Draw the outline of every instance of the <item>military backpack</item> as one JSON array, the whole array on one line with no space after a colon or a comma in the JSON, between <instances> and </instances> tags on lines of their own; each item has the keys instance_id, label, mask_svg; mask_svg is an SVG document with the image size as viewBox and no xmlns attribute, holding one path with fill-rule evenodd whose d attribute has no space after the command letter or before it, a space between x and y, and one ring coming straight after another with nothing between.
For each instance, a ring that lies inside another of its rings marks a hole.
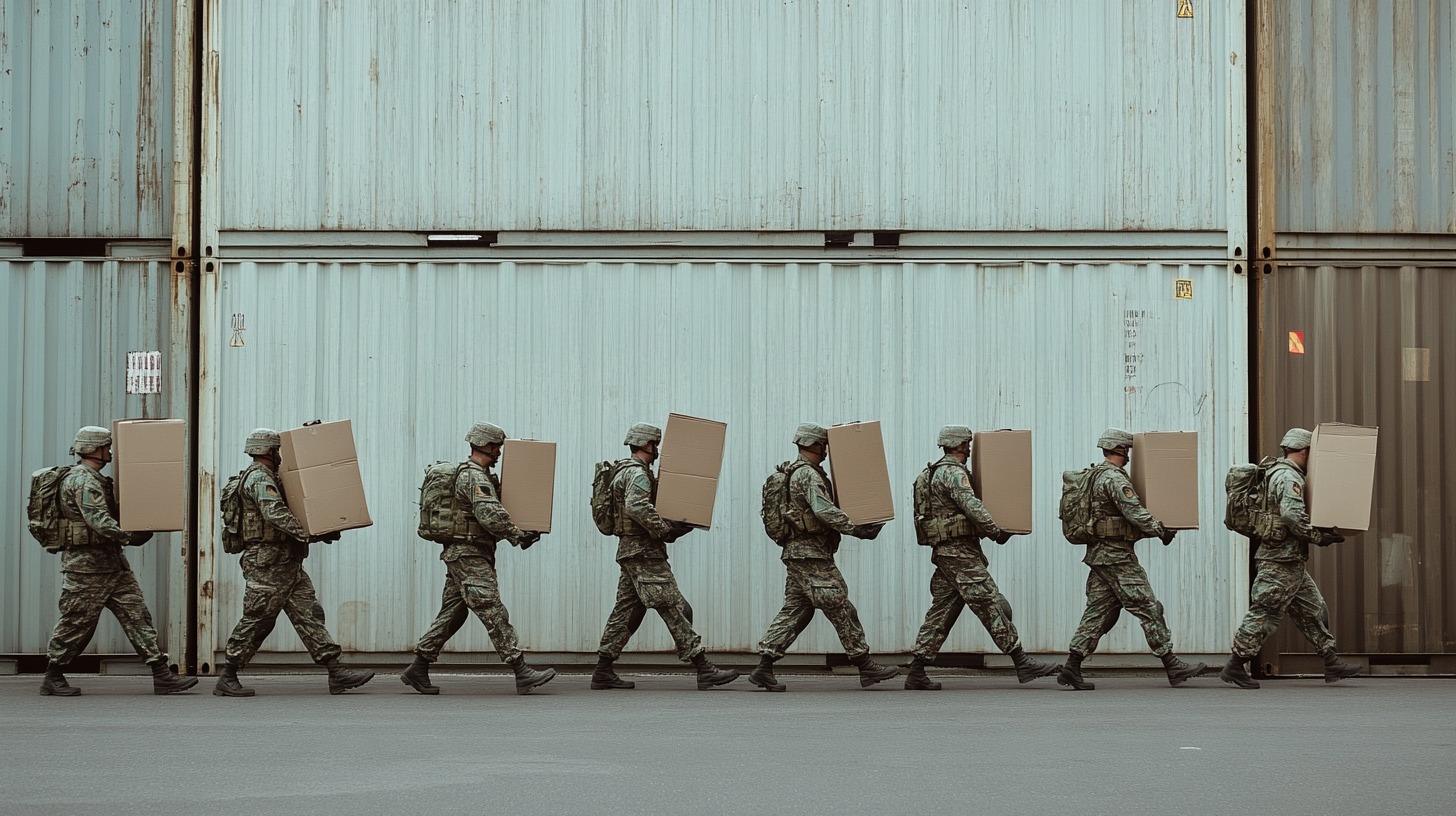
<instances>
[{"instance_id":1,"label":"military backpack","mask_svg":"<svg viewBox=\"0 0 1456 816\"><path fill-rule=\"evenodd\" d=\"M31 476L31 484L27 505L28 531L49 553L61 552L62 515L60 509L60 485L72 466L56 466L35 471Z\"/></svg>"},{"instance_id":2,"label":"military backpack","mask_svg":"<svg viewBox=\"0 0 1456 816\"><path fill-rule=\"evenodd\" d=\"M1266 457L1257 464L1251 463L1235 465L1228 472L1225 482L1227 502L1224 522L1227 529L1248 537L1255 537L1260 515L1264 510L1265 486L1268 474L1276 460Z\"/></svg>"},{"instance_id":3,"label":"military backpack","mask_svg":"<svg viewBox=\"0 0 1456 816\"><path fill-rule=\"evenodd\" d=\"M796 460L779 464L766 480L762 488L761 518L765 532L775 543L782 547L794 536L795 528L792 522L792 511L790 491L790 482L793 472L805 463L801 460Z\"/></svg>"},{"instance_id":4,"label":"military backpack","mask_svg":"<svg viewBox=\"0 0 1456 816\"><path fill-rule=\"evenodd\" d=\"M1061 521L1064 538L1073 545L1088 545L1097 542L1093 509L1093 491L1097 476L1105 467L1101 465L1093 465L1079 471L1064 471L1058 515Z\"/></svg>"},{"instance_id":5,"label":"military backpack","mask_svg":"<svg viewBox=\"0 0 1456 816\"><path fill-rule=\"evenodd\" d=\"M613 497L612 487L617 475L623 468L631 466L630 462L602 461L595 466L590 497L590 508L595 525L603 535L612 535L616 533L619 509Z\"/></svg>"},{"instance_id":6,"label":"military backpack","mask_svg":"<svg viewBox=\"0 0 1456 816\"><path fill-rule=\"evenodd\" d=\"M931 486L935 470L950 463L941 461L929 464L916 478L913 483L912 493L913 515L917 545L930 546L934 545L927 526L933 521L930 510Z\"/></svg>"},{"instance_id":7,"label":"military backpack","mask_svg":"<svg viewBox=\"0 0 1456 816\"><path fill-rule=\"evenodd\" d=\"M417 535L424 540L440 543L450 543L455 540L454 524L458 509L458 500L455 493L455 485L461 471L466 465L462 462L438 461L426 467L420 489L419 516Z\"/></svg>"},{"instance_id":8,"label":"military backpack","mask_svg":"<svg viewBox=\"0 0 1456 816\"><path fill-rule=\"evenodd\" d=\"M219 506L222 522L220 539L224 552L230 554L242 553L246 547L243 529L243 517L244 513L242 491L243 483L252 466L229 478L222 489L219 501Z\"/></svg>"}]
</instances>

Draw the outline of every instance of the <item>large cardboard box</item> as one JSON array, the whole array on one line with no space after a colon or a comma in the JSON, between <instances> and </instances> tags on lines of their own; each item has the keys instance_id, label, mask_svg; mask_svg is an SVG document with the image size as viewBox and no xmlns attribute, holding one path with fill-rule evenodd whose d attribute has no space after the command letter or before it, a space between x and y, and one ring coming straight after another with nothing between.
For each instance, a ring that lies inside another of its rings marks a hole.
<instances>
[{"instance_id":1,"label":"large cardboard box","mask_svg":"<svg viewBox=\"0 0 1456 816\"><path fill-rule=\"evenodd\" d=\"M1342 530L1364 531L1369 529L1372 503L1378 435L1378 428L1336 423L1320 423L1314 430L1307 466L1306 497L1312 525L1319 527L1337 527Z\"/></svg>"},{"instance_id":2,"label":"large cardboard box","mask_svg":"<svg viewBox=\"0 0 1456 816\"><path fill-rule=\"evenodd\" d=\"M186 501L187 489L184 463L187 439L185 421L178 419L157 420L127 419L112 422L114 469L120 528L129 531L182 531L186 525L187 505Z\"/></svg>"},{"instance_id":3,"label":"large cardboard box","mask_svg":"<svg viewBox=\"0 0 1456 816\"><path fill-rule=\"evenodd\" d=\"M306 426L282 432L280 475L288 506L311 536L372 525L366 502L350 421L344 420Z\"/></svg>"},{"instance_id":4,"label":"large cardboard box","mask_svg":"<svg viewBox=\"0 0 1456 816\"><path fill-rule=\"evenodd\" d=\"M1178 530L1198 529L1199 523L1198 438L1197 432L1154 432L1134 434L1131 463L1131 479L1134 487L1149 512L1169 529Z\"/></svg>"},{"instance_id":5,"label":"large cardboard box","mask_svg":"<svg viewBox=\"0 0 1456 816\"><path fill-rule=\"evenodd\" d=\"M876 421L835 425L828 429L830 461L837 504L854 524L870 524L886 522L894 518L893 499L880 424Z\"/></svg>"},{"instance_id":6,"label":"large cardboard box","mask_svg":"<svg viewBox=\"0 0 1456 816\"><path fill-rule=\"evenodd\" d=\"M706 529L711 527L717 487L724 451L727 425L723 423L674 413L669 416L663 440L656 505L656 510L664 519L683 522L695 527Z\"/></svg>"},{"instance_id":7,"label":"large cardboard box","mask_svg":"<svg viewBox=\"0 0 1456 816\"><path fill-rule=\"evenodd\" d=\"M1032 433L1028 430L979 431L973 438L971 457L972 486L977 496L1000 528L1008 532L1027 534L1032 532L1033 506Z\"/></svg>"},{"instance_id":8,"label":"large cardboard box","mask_svg":"<svg viewBox=\"0 0 1456 816\"><path fill-rule=\"evenodd\" d=\"M556 443L531 440L507 439L503 445L501 466L502 504L515 525L526 531L550 533L553 512L556 454Z\"/></svg>"}]
</instances>

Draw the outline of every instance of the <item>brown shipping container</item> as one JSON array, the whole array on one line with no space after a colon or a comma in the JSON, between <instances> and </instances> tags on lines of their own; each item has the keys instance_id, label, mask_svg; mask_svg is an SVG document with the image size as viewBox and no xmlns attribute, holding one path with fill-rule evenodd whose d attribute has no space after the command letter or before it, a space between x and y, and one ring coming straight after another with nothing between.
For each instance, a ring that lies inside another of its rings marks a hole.
<instances>
[{"instance_id":1,"label":"brown shipping container","mask_svg":"<svg viewBox=\"0 0 1456 816\"><path fill-rule=\"evenodd\" d=\"M503 446L501 465L501 503L514 524L526 531L549 533L551 529L554 499L556 455L556 443L531 440L507 439Z\"/></svg>"},{"instance_id":2,"label":"brown shipping container","mask_svg":"<svg viewBox=\"0 0 1456 816\"><path fill-rule=\"evenodd\" d=\"M186 438L185 421L178 419L156 420L129 419L113 421L113 446L116 493L122 529L130 531L180 531L185 528L187 491L185 464Z\"/></svg>"},{"instance_id":3,"label":"brown shipping container","mask_svg":"<svg viewBox=\"0 0 1456 816\"><path fill-rule=\"evenodd\" d=\"M1027 430L978 431L973 438L971 461L973 490L999 527L1009 532L1027 535L1033 531L1032 431Z\"/></svg>"}]
</instances>

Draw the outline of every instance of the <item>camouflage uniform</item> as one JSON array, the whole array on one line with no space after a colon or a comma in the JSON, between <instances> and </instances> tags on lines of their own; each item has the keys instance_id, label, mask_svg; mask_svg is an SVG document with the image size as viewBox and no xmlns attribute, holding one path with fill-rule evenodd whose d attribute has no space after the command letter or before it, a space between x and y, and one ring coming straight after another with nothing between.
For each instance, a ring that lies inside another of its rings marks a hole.
<instances>
[{"instance_id":1,"label":"camouflage uniform","mask_svg":"<svg viewBox=\"0 0 1456 816\"><path fill-rule=\"evenodd\" d=\"M528 535L513 524L499 500L500 484L495 474L473 460L467 460L458 471L454 484L456 527L462 531L461 539L444 545L441 557L447 568L441 608L431 627L419 640L414 653L428 662L436 661L444 644L461 628L470 610L482 621L501 659L509 664L522 658L515 631L509 620L509 614L501 599L495 564L496 546L503 539L515 543Z\"/></svg>"},{"instance_id":2,"label":"camouflage uniform","mask_svg":"<svg viewBox=\"0 0 1456 816\"><path fill-rule=\"evenodd\" d=\"M997 537L1001 532L972 489L969 471L959 459L947 455L934 464L930 484L930 518L927 524L935 569L930 586L932 601L911 654L932 663L965 607L969 606L981 621L1000 651L1011 653L1020 643L1013 622L1011 608L990 575L980 541L981 537Z\"/></svg>"},{"instance_id":3,"label":"camouflage uniform","mask_svg":"<svg viewBox=\"0 0 1456 816\"><path fill-rule=\"evenodd\" d=\"M246 585L243 603L243 616L230 635L226 647L226 664L238 669L247 665L275 625L280 612L284 611L315 662L324 663L338 658L342 650L325 628L324 610L317 599L315 589L302 564L309 552L308 533L288 508L276 473L260 461L246 468L239 491L243 507L242 531L245 547L240 562Z\"/></svg>"},{"instance_id":4,"label":"camouflage uniform","mask_svg":"<svg viewBox=\"0 0 1456 816\"><path fill-rule=\"evenodd\" d=\"M1232 654L1247 661L1258 654L1264 641L1278 626L1287 611L1299 630L1321 654L1335 651L1335 640L1328 627L1328 609L1322 594L1305 568L1311 543L1318 544L1324 539L1320 531L1311 526L1303 495L1305 473L1286 458L1281 458L1272 467L1267 477L1263 507L1277 511L1261 513L1255 530L1259 535L1255 557L1257 570L1250 598L1250 608L1233 639Z\"/></svg>"},{"instance_id":5,"label":"camouflage uniform","mask_svg":"<svg viewBox=\"0 0 1456 816\"><path fill-rule=\"evenodd\" d=\"M662 518L655 509L656 479L649 466L633 456L619 461L612 485L612 500L619 509L614 534L620 538L616 558L621 570L614 607L607 620L599 647L599 656L604 660L615 661L643 620L647 609L656 609L675 641L679 660L693 661L704 653L700 636L692 629L692 611L679 589L669 563L665 540L673 533L673 525Z\"/></svg>"},{"instance_id":6,"label":"camouflage uniform","mask_svg":"<svg viewBox=\"0 0 1456 816\"><path fill-rule=\"evenodd\" d=\"M761 654L774 660L780 659L812 620L814 609L820 609L836 629L844 650L851 661L867 657L869 653L864 630L854 606L849 600L846 582L834 561L842 535L852 533L856 528L843 511L832 502L830 479L820 466L801 453L797 460L789 464L789 513L794 536L783 545L781 557L787 570L784 605L769 627L758 647Z\"/></svg>"},{"instance_id":7,"label":"camouflage uniform","mask_svg":"<svg viewBox=\"0 0 1456 816\"><path fill-rule=\"evenodd\" d=\"M1071 642L1070 651L1088 656L1094 652L1101 637L1113 628L1124 608L1140 619L1152 654L1162 657L1172 654L1171 638L1162 607L1153 593L1146 573L1138 561L1134 549L1135 542L1144 538L1165 536L1168 531L1142 505L1124 469L1109 462L1095 466L1098 470L1092 490L1092 509L1097 541L1089 545L1083 561L1090 567L1086 588L1087 607Z\"/></svg>"},{"instance_id":8,"label":"camouflage uniform","mask_svg":"<svg viewBox=\"0 0 1456 816\"><path fill-rule=\"evenodd\" d=\"M62 519L61 529L63 585L59 605L61 615L49 644L48 659L58 666L65 666L83 651L93 636L103 608L111 610L138 655L150 664L166 663L167 656L158 648L158 637L140 588L121 547L144 544L152 534L127 532L120 529L112 480L86 461L70 468L58 489Z\"/></svg>"}]
</instances>

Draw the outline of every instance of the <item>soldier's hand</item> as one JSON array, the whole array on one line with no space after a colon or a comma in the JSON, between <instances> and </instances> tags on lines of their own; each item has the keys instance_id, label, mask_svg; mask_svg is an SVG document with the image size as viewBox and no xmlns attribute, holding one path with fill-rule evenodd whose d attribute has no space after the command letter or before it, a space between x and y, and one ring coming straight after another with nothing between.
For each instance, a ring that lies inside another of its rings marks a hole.
<instances>
[{"instance_id":1,"label":"soldier's hand","mask_svg":"<svg viewBox=\"0 0 1456 816\"><path fill-rule=\"evenodd\" d=\"M1320 528L1321 540L1315 543L1319 546L1324 547L1344 542L1347 539L1335 529L1325 530Z\"/></svg>"},{"instance_id":2,"label":"soldier's hand","mask_svg":"<svg viewBox=\"0 0 1456 816\"><path fill-rule=\"evenodd\" d=\"M154 532L135 532L131 534L130 546L141 546L149 542L153 538Z\"/></svg>"},{"instance_id":3,"label":"soldier's hand","mask_svg":"<svg viewBox=\"0 0 1456 816\"><path fill-rule=\"evenodd\" d=\"M341 533L337 531L313 536L309 541L313 543L333 543L341 540Z\"/></svg>"},{"instance_id":4,"label":"soldier's hand","mask_svg":"<svg viewBox=\"0 0 1456 816\"><path fill-rule=\"evenodd\" d=\"M881 524L869 524L867 525L856 525L851 534L855 537L865 540L875 540L885 525Z\"/></svg>"},{"instance_id":5,"label":"soldier's hand","mask_svg":"<svg viewBox=\"0 0 1456 816\"><path fill-rule=\"evenodd\" d=\"M1177 533L1177 530L1165 529L1164 535L1160 536L1162 543L1166 546L1172 543Z\"/></svg>"},{"instance_id":6,"label":"soldier's hand","mask_svg":"<svg viewBox=\"0 0 1456 816\"><path fill-rule=\"evenodd\" d=\"M999 545L1004 545L1012 538L1014 534L1001 529L991 538Z\"/></svg>"},{"instance_id":7,"label":"soldier's hand","mask_svg":"<svg viewBox=\"0 0 1456 816\"><path fill-rule=\"evenodd\" d=\"M542 533L533 531L531 532L525 532L518 540L518 546L523 550L528 549L536 543L540 541L542 537Z\"/></svg>"}]
</instances>

